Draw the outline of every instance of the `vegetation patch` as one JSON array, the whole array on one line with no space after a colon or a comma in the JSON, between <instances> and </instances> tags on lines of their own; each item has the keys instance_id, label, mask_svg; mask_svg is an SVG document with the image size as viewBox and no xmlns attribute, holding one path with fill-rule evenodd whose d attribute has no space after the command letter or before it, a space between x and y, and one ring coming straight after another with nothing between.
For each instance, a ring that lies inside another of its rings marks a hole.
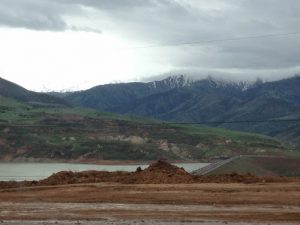
<instances>
[{"instance_id":1,"label":"vegetation patch","mask_svg":"<svg viewBox=\"0 0 300 225\"><path fill-rule=\"evenodd\" d=\"M77 161L118 160L155 160L163 158L172 160L191 161L206 161L219 156L229 156L250 154L261 155L298 155L299 153L295 147L272 138L261 135L231 131L223 129L192 125L175 125L164 122L107 113L94 110L51 104L21 103L1 96L0 109L0 137L6 144L1 146L0 160L19 161L24 158L37 159L50 159L54 161Z\"/></svg>"}]
</instances>

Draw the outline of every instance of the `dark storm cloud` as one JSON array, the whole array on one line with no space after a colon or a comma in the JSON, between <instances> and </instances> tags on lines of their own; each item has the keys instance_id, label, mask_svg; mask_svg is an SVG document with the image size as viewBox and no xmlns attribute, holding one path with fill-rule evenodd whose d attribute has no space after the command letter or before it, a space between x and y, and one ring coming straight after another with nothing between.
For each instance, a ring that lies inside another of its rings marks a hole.
<instances>
[{"instance_id":1,"label":"dark storm cloud","mask_svg":"<svg viewBox=\"0 0 300 225\"><path fill-rule=\"evenodd\" d=\"M157 1L149 0L100 0L54 0L57 2L61 2L69 4L76 4L98 8L102 10L117 10L130 9L138 7L145 7L150 6Z\"/></svg>"},{"instance_id":2,"label":"dark storm cloud","mask_svg":"<svg viewBox=\"0 0 300 225\"><path fill-rule=\"evenodd\" d=\"M213 40L266 34L287 33L300 31L300 0L294 0L214 0L87 0L0 0L0 26L21 27L39 30L64 30L68 29L96 31L109 31L124 38L148 45L164 45L188 42ZM227 71L231 69L238 70L250 70L259 74L266 73L270 70L279 70L294 71L300 64L300 54L298 50L300 46L299 35L292 36L210 43L197 46L180 46L156 49L156 55L165 56L161 63L167 63L177 69L210 70L214 69ZM81 19L90 21L87 26L77 25L77 21ZM72 25L72 18L76 18L74 23Z\"/></svg>"},{"instance_id":3,"label":"dark storm cloud","mask_svg":"<svg viewBox=\"0 0 300 225\"><path fill-rule=\"evenodd\" d=\"M66 8L62 7L62 6L47 0L0 0L0 26L16 27L32 29L37 30L62 30L66 29L66 24L62 17L65 12Z\"/></svg>"},{"instance_id":4,"label":"dark storm cloud","mask_svg":"<svg viewBox=\"0 0 300 225\"><path fill-rule=\"evenodd\" d=\"M219 0L205 1L197 0L179 1L169 0L136 1L132 0L116 1L76 0L77 4L93 7L102 12L106 12L109 23L113 30L125 37L152 44L164 45L198 41L206 41L220 39L244 37L265 34L287 33L300 31L298 27L300 23L300 2L296 0L289 0L285 1L279 0L233 0L229 1ZM299 35L294 36L272 37L264 39L255 39L204 44L199 47L195 46L173 47L165 49L157 49L157 54L166 56L166 63L172 64L174 68L211 68L222 70L236 69L257 71L258 74L269 73L268 70L283 69L291 70L299 66L300 54L298 50L300 46Z\"/></svg>"}]
</instances>

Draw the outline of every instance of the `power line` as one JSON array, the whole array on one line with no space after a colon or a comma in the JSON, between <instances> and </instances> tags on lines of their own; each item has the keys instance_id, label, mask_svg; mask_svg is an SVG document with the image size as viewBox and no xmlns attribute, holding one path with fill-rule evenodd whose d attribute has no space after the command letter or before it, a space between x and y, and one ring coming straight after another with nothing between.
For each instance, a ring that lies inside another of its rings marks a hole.
<instances>
[{"instance_id":1,"label":"power line","mask_svg":"<svg viewBox=\"0 0 300 225\"><path fill-rule=\"evenodd\" d=\"M235 121L220 121L202 122L184 122L178 123L174 122L166 123L167 124L174 124L193 125L197 125L214 124L226 124L243 123L273 123L290 122L300 122L300 119L290 119L286 120L253 120Z\"/></svg>"},{"instance_id":2,"label":"power line","mask_svg":"<svg viewBox=\"0 0 300 225\"><path fill-rule=\"evenodd\" d=\"M145 46L138 46L134 47L122 48L120 49L139 49L156 48L167 47L180 46L184 46L204 44L214 43L221 42L237 41L242 40L258 39L262 39L274 37L284 37L289 36L300 35L300 31L296 32L271 34L265 34L259 35L247 36L232 38L217 39L209 40L203 40L187 42L183 42L167 44L156 44Z\"/></svg>"},{"instance_id":3,"label":"power line","mask_svg":"<svg viewBox=\"0 0 300 225\"><path fill-rule=\"evenodd\" d=\"M272 120L250 120L230 121L212 121L192 122L163 122L143 123L137 122L137 123L133 125L142 125L140 126L146 125L150 126L163 125L194 125L223 124L232 124L253 123L273 123L294 122L300 122L300 119L274 119ZM42 127L57 128L70 129L87 130L92 131L100 129L98 128L87 129L79 126L70 126L70 124L64 124L68 126L61 125L41 124L42 125L36 124L33 125L29 124L5 124L1 123L0 126L13 127Z\"/></svg>"}]
</instances>

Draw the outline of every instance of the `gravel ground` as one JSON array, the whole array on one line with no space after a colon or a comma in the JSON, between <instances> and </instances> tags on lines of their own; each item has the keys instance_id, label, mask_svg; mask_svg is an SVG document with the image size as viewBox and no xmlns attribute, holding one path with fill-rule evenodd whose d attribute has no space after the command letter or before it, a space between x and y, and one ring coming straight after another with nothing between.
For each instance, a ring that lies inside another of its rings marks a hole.
<instances>
[{"instance_id":1,"label":"gravel ground","mask_svg":"<svg viewBox=\"0 0 300 225\"><path fill-rule=\"evenodd\" d=\"M270 223L250 223L238 222L216 221L208 221L186 222L183 221L179 222L169 222L165 221L149 220L107 220L103 221L1 221L0 225L132 225L130 224L139 225L193 225L201 224L206 225L222 225L226 224L239 225L270 225ZM298 223L272 223L272 225L295 225Z\"/></svg>"},{"instance_id":2,"label":"gravel ground","mask_svg":"<svg viewBox=\"0 0 300 225\"><path fill-rule=\"evenodd\" d=\"M223 224L234 224L238 225L261 224L261 225L300 224L300 182L288 183L258 183L252 184L230 183L176 184L131 184L107 183L53 186L7 189L0 190L0 220L7 221L0 225L37 224L41 225L52 224L76 224L76 221L82 221L78 224L96 225L101 224L163 224L202 224L214 225ZM169 221L164 223L158 221Z\"/></svg>"}]
</instances>

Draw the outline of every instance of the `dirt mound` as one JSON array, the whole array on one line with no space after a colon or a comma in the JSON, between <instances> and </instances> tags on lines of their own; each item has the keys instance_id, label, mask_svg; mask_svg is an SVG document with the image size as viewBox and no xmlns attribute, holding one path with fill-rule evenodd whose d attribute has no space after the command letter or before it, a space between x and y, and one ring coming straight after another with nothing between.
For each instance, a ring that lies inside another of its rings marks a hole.
<instances>
[{"instance_id":1,"label":"dirt mound","mask_svg":"<svg viewBox=\"0 0 300 225\"><path fill-rule=\"evenodd\" d=\"M285 182L297 180L296 178L276 177L260 177L250 174L245 174L243 175L235 173L221 175L199 176L194 176L187 172L183 168L179 168L165 161L161 160L155 163L154 163L147 168L143 170L139 168L134 172L126 172L88 171L78 172L66 171L58 172L43 180L38 181L8 182L0 182L0 188L8 188L30 186L57 185L71 184L88 183L110 182L114 182L126 184L167 184L186 183L184 184L193 183L249 183L272 182Z\"/></svg>"},{"instance_id":2,"label":"dirt mound","mask_svg":"<svg viewBox=\"0 0 300 225\"><path fill-rule=\"evenodd\" d=\"M38 185L58 185L69 184L86 183L107 182L118 182L122 181L125 177L129 176L132 173L126 172L117 171L119 172L96 171L89 171L77 172L67 171L63 171L54 174L47 178L38 182Z\"/></svg>"},{"instance_id":3,"label":"dirt mound","mask_svg":"<svg viewBox=\"0 0 300 225\"><path fill-rule=\"evenodd\" d=\"M149 166L149 167L144 170L139 169L135 172L120 172L92 171L76 172L68 171L64 171L56 173L49 177L45 179L38 182L41 185L57 185L68 184L83 183L106 182L116 182L130 184L146 183L151 184L162 183L190 183L194 181L194 177L183 169L175 166L165 161L159 161Z\"/></svg>"},{"instance_id":4,"label":"dirt mound","mask_svg":"<svg viewBox=\"0 0 300 225\"><path fill-rule=\"evenodd\" d=\"M145 184L150 183L154 184L161 183L190 183L194 182L194 178L190 173L186 172L183 168L179 168L165 161L160 160L155 163L151 164L149 167L144 170L131 174L131 176L127 177L127 180L124 180L123 183L143 183Z\"/></svg>"},{"instance_id":5,"label":"dirt mound","mask_svg":"<svg viewBox=\"0 0 300 225\"><path fill-rule=\"evenodd\" d=\"M183 175L189 175L189 173L188 173L182 168L176 167L178 166L173 165L168 162L164 160L158 160L158 161L152 164L143 171L146 172L155 172L172 173L179 173Z\"/></svg>"},{"instance_id":6,"label":"dirt mound","mask_svg":"<svg viewBox=\"0 0 300 225\"><path fill-rule=\"evenodd\" d=\"M107 182L115 182L127 184L155 184L194 183L253 183L276 182L282 182L291 181L291 178L275 177L259 177L252 174L240 174L234 173L221 175L199 176L194 176L187 172L183 168L179 168L165 161L161 160L152 164L147 168L143 170L139 169L135 172L117 172L95 171L73 172L69 171L65 171L54 174L46 179L38 182L39 185L56 185L69 184L84 183Z\"/></svg>"}]
</instances>

